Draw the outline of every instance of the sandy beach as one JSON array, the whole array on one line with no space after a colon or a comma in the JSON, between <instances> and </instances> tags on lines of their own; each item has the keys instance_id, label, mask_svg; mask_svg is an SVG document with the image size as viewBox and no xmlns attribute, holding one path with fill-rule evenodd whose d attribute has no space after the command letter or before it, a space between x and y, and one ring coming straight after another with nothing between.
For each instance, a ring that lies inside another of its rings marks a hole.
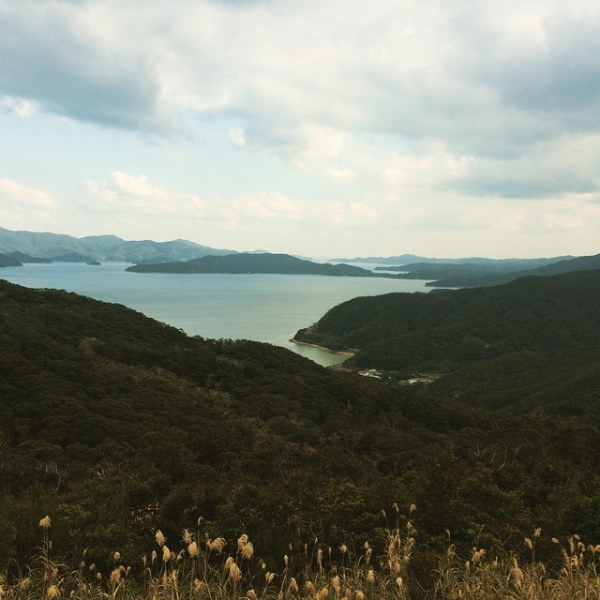
<instances>
[{"instance_id":1,"label":"sandy beach","mask_svg":"<svg viewBox=\"0 0 600 600\"><path fill-rule=\"evenodd\" d=\"M291 338L289 341L294 344L308 346L316 348L336 355L348 357L352 357L356 353L349 351L334 351L322 346L315 344L300 341L295 339L296 338Z\"/></svg>"}]
</instances>

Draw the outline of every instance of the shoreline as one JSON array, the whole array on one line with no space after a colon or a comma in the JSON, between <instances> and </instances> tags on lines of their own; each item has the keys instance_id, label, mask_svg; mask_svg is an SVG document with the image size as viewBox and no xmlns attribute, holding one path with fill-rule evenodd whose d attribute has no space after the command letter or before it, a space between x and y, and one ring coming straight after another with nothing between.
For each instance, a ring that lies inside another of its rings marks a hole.
<instances>
[{"instance_id":1,"label":"shoreline","mask_svg":"<svg viewBox=\"0 0 600 600\"><path fill-rule=\"evenodd\" d=\"M312 347L325 351L329 353L347 357L348 358L354 356L355 352L347 351L335 351L325 347L316 344L305 342L300 341L294 338L292 338L288 341L298 345L302 345Z\"/></svg>"}]
</instances>

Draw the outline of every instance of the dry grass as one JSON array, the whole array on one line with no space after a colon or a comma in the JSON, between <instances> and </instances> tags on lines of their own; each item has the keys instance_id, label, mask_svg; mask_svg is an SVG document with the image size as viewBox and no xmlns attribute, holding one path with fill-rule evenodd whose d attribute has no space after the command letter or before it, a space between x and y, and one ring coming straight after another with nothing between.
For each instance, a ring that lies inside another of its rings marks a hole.
<instances>
[{"instance_id":1,"label":"dry grass","mask_svg":"<svg viewBox=\"0 0 600 600\"><path fill-rule=\"evenodd\" d=\"M37 559L8 582L6 575L0 575L0 600L226 600L283 600L303 598L322 600L463 599L491 600L499 598L565 600L600 598L600 580L596 567L600 546L587 546L576 535L563 542L552 539L562 566L550 575L545 565L536 561L535 550L543 532L538 530L523 542L531 558L526 564L520 564L516 558L501 560L488 556L483 548L474 548L468 560L460 559L449 540L447 551L438 558L438 566L430 575L427 588L415 580L410 568L413 554L417 549L417 533L411 522L387 531L385 551L376 557L369 542L356 554L343 545L335 551L315 545L311 552L306 546L301 561L283 555L281 572L272 572L256 554L251 540L244 534L234 543L221 538L209 539L201 538L201 519L196 532L184 531L174 551L160 530L155 533L155 548L134 567L122 565L118 550L112 557L112 568L106 573L99 573L94 564L86 564L85 555L76 569L69 568L52 557L51 522L48 516L40 521L42 544Z\"/></svg>"}]
</instances>

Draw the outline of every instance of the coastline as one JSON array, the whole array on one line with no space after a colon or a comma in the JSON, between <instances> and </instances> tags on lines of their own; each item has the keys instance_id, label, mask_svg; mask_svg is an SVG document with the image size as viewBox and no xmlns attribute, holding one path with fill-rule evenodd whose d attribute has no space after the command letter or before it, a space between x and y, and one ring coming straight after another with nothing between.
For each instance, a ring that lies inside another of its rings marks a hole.
<instances>
[{"instance_id":1,"label":"coastline","mask_svg":"<svg viewBox=\"0 0 600 600\"><path fill-rule=\"evenodd\" d=\"M302 345L316 348L336 355L348 357L348 358L354 356L355 353L350 351L335 351L320 345L300 341L294 338L290 338L289 342L299 345Z\"/></svg>"}]
</instances>

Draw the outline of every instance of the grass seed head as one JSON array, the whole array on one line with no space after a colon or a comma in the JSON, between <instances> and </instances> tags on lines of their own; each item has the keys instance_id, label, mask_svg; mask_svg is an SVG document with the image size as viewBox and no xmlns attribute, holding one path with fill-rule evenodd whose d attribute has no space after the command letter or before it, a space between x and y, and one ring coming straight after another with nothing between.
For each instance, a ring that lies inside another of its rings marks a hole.
<instances>
[{"instance_id":1,"label":"grass seed head","mask_svg":"<svg viewBox=\"0 0 600 600\"><path fill-rule=\"evenodd\" d=\"M219 537L214 540L209 540L208 542L208 546L210 551L215 551L220 554L226 545L226 541L223 537Z\"/></svg>"},{"instance_id":2,"label":"grass seed head","mask_svg":"<svg viewBox=\"0 0 600 600\"><path fill-rule=\"evenodd\" d=\"M159 546L163 547L166 541L166 539L162 532L158 529L155 535L155 537L156 541Z\"/></svg>"},{"instance_id":3,"label":"grass seed head","mask_svg":"<svg viewBox=\"0 0 600 600\"><path fill-rule=\"evenodd\" d=\"M121 572L119 568L113 570L110 576L109 581L110 587L114 590L119 584L121 580Z\"/></svg>"},{"instance_id":4,"label":"grass seed head","mask_svg":"<svg viewBox=\"0 0 600 600\"><path fill-rule=\"evenodd\" d=\"M27 593L31 588L32 586L32 582L30 577L24 577L19 583L19 591L23 593Z\"/></svg>"},{"instance_id":5,"label":"grass seed head","mask_svg":"<svg viewBox=\"0 0 600 600\"><path fill-rule=\"evenodd\" d=\"M233 561L229 564L229 575L230 579L234 582L238 582L242 577L242 573L237 564Z\"/></svg>"},{"instance_id":6,"label":"grass seed head","mask_svg":"<svg viewBox=\"0 0 600 600\"><path fill-rule=\"evenodd\" d=\"M171 560L171 552L167 546L163 545L162 549L163 561L165 563Z\"/></svg>"},{"instance_id":7,"label":"grass seed head","mask_svg":"<svg viewBox=\"0 0 600 600\"><path fill-rule=\"evenodd\" d=\"M522 570L519 566L516 557L513 561L512 573L514 577L517 587L521 588L523 583L524 578L524 574Z\"/></svg>"},{"instance_id":8,"label":"grass seed head","mask_svg":"<svg viewBox=\"0 0 600 600\"><path fill-rule=\"evenodd\" d=\"M40 520L39 525L41 527L45 529L47 529L51 527L51 519L48 515L46 516Z\"/></svg>"},{"instance_id":9,"label":"grass seed head","mask_svg":"<svg viewBox=\"0 0 600 600\"><path fill-rule=\"evenodd\" d=\"M248 560L252 558L254 552L254 548L252 543L251 542L247 542L242 549L241 552L243 558Z\"/></svg>"}]
</instances>

